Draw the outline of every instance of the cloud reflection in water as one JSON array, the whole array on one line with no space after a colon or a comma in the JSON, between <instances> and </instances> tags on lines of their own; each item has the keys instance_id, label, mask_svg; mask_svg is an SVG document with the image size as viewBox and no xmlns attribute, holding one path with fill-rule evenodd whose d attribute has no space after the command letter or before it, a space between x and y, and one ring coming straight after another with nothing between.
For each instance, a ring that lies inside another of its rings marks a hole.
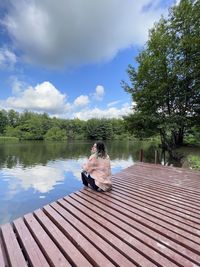
<instances>
[{"instance_id":1,"label":"cloud reflection in water","mask_svg":"<svg viewBox=\"0 0 200 267\"><path fill-rule=\"evenodd\" d=\"M24 169L19 166L11 169L5 168L1 171L5 181L9 182L9 191L16 192L23 189L27 190L31 188L41 193L46 193L54 189L56 185L62 183L66 179L65 174L67 172L72 174L73 178L80 180L81 165L88 159L86 157L75 160L74 159L68 160L64 160L50 161L46 166L38 165ZM112 171L115 172L119 170L127 167L133 164L132 158L131 157L127 160L116 159L111 162ZM68 176L67 179L71 179Z\"/></svg>"},{"instance_id":2,"label":"cloud reflection in water","mask_svg":"<svg viewBox=\"0 0 200 267\"><path fill-rule=\"evenodd\" d=\"M0 169L0 198L1 202L0 211L0 224L5 223L34 210L73 192L79 190L82 186L80 174L82 164L88 159L85 157L81 157L78 159L70 159L50 161L45 165L40 164L30 167L24 168L20 165L18 165L14 168L11 169L7 168ZM131 157L125 160L119 159L112 160L111 163L112 172L115 173L133 164L132 158Z\"/></svg>"}]
</instances>

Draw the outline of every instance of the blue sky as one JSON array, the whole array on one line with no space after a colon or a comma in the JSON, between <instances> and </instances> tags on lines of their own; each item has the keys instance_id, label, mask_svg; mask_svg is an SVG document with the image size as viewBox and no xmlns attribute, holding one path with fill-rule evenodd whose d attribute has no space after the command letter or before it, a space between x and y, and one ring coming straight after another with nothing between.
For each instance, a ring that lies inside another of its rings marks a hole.
<instances>
[{"instance_id":1,"label":"blue sky","mask_svg":"<svg viewBox=\"0 0 200 267\"><path fill-rule=\"evenodd\" d=\"M148 31L162 15L167 16L168 8L178 2L171 0L142 0L138 1L130 0L62 0L57 1L51 0L0 0L0 109L12 109L21 112L25 109L40 113L47 112L51 116L63 118L77 118L85 120L95 117L118 118L131 112L131 97L123 91L120 85L121 80L129 81L126 72L128 64L135 65L135 57L144 46L148 38Z\"/></svg>"}]
</instances>

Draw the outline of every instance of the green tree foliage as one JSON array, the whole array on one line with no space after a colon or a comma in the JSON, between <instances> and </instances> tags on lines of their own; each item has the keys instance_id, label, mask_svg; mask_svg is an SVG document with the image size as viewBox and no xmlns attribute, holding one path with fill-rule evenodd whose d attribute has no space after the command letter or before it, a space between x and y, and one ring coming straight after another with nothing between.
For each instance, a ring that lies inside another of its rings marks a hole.
<instances>
[{"instance_id":1,"label":"green tree foliage","mask_svg":"<svg viewBox=\"0 0 200 267\"><path fill-rule=\"evenodd\" d=\"M65 120L65 125L64 129L66 129L68 139L70 140L77 139L81 139L82 136L82 139L85 139L86 131L86 122L78 119L74 119L72 120Z\"/></svg>"},{"instance_id":2,"label":"green tree foliage","mask_svg":"<svg viewBox=\"0 0 200 267\"><path fill-rule=\"evenodd\" d=\"M194 144L192 145L196 144L200 145L200 125L196 126L194 126L188 131L186 136L185 139L187 144Z\"/></svg>"},{"instance_id":3,"label":"green tree foliage","mask_svg":"<svg viewBox=\"0 0 200 267\"><path fill-rule=\"evenodd\" d=\"M137 136L149 136L160 133L162 144L170 150L175 147L183 144L185 134L191 127L200 124L200 18L200 1L186 0L181 0L178 6L174 6L170 11L167 19L161 18L150 32L149 39L144 50L140 53L136 59L138 63L137 70L130 65L128 68L128 73L130 80L131 86L122 81L122 85L126 92L130 93L133 99L136 103L135 111L132 115L125 117L128 128Z\"/></svg>"},{"instance_id":4,"label":"green tree foliage","mask_svg":"<svg viewBox=\"0 0 200 267\"><path fill-rule=\"evenodd\" d=\"M8 123L8 121L7 114L5 110L0 110L0 135L3 135L6 127Z\"/></svg>"},{"instance_id":5,"label":"green tree foliage","mask_svg":"<svg viewBox=\"0 0 200 267\"><path fill-rule=\"evenodd\" d=\"M19 138L20 136L20 129L17 127L10 126L6 126L4 133L5 136L10 137L15 137Z\"/></svg>"},{"instance_id":6,"label":"green tree foliage","mask_svg":"<svg viewBox=\"0 0 200 267\"><path fill-rule=\"evenodd\" d=\"M50 129L49 129L45 135L45 137L44 135L45 140L58 141L63 141L67 139L66 132L65 130L61 129L58 127L54 127Z\"/></svg>"},{"instance_id":7,"label":"green tree foliage","mask_svg":"<svg viewBox=\"0 0 200 267\"><path fill-rule=\"evenodd\" d=\"M108 140L112 139L113 133L112 125L110 120L104 119L91 119L87 121L86 132L88 140L89 139L96 140L100 140L100 139L104 140Z\"/></svg>"},{"instance_id":8,"label":"green tree foliage","mask_svg":"<svg viewBox=\"0 0 200 267\"><path fill-rule=\"evenodd\" d=\"M8 125L12 127L15 127L19 125L19 120L20 116L18 112L17 112L12 109L7 112Z\"/></svg>"},{"instance_id":9,"label":"green tree foliage","mask_svg":"<svg viewBox=\"0 0 200 267\"><path fill-rule=\"evenodd\" d=\"M17 127L20 131L20 139L31 140L42 140L44 135L47 131L49 129L48 122L48 118L45 117L48 115L42 115L30 112L25 112L21 117L21 122L19 126Z\"/></svg>"},{"instance_id":10,"label":"green tree foliage","mask_svg":"<svg viewBox=\"0 0 200 267\"><path fill-rule=\"evenodd\" d=\"M22 140L42 140L46 139L51 140L82 140L89 139L96 140L100 139L107 140L114 139L121 140L128 139L128 135L124 125L124 121L121 119L93 119L86 121L82 121L78 119L66 119L50 118L47 113L42 114L32 113L34 112L25 111L22 113L18 113L13 110L8 111L0 110L0 134L7 137L16 137Z\"/></svg>"}]
</instances>

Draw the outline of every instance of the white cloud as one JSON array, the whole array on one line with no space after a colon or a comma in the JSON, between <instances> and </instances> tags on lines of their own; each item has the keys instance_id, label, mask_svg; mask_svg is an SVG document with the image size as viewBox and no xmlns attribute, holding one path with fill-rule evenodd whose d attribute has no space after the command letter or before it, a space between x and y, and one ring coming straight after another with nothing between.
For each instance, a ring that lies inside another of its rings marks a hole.
<instances>
[{"instance_id":1,"label":"white cloud","mask_svg":"<svg viewBox=\"0 0 200 267\"><path fill-rule=\"evenodd\" d=\"M21 92L27 87L28 87L26 83L18 79L19 78L15 76L11 76L13 77L10 77L10 79L12 86L12 92L15 96L15 94L19 94Z\"/></svg>"},{"instance_id":2,"label":"white cloud","mask_svg":"<svg viewBox=\"0 0 200 267\"><path fill-rule=\"evenodd\" d=\"M44 112L54 113L57 112L62 112L67 109L66 102L66 96L65 94L61 94L59 90L54 87L50 82L44 82L40 84L39 84L35 87L33 87L29 86L26 90L22 91L19 95L13 97L9 97L4 103L4 104L7 108L20 109L27 109L35 111Z\"/></svg>"},{"instance_id":3,"label":"white cloud","mask_svg":"<svg viewBox=\"0 0 200 267\"><path fill-rule=\"evenodd\" d=\"M2 69L13 68L17 61L17 58L15 54L10 50L6 48L0 48L0 68Z\"/></svg>"},{"instance_id":4,"label":"white cloud","mask_svg":"<svg viewBox=\"0 0 200 267\"><path fill-rule=\"evenodd\" d=\"M124 115L126 115L132 112L130 105L127 103L120 108L117 108L113 107L106 109L95 108L89 109L90 108L84 109L79 112L74 113L73 116L82 120L87 120L93 118L120 118Z\"/></svg>"},{"instance_id":5,"label":"white cloud","mask_svg":"<svg viewBox=\"0 0 200 267\"><path fill-rule=\"evenodd\" d=\"M95 107L95 101L90 102L88 95L81 95L76 98L73 102L67 102L67 96L59 91L54 85L47 81L44 82L35 86L28 86L24 83L13 76L11 79L13 87L13 96L9 97L5 100L0 100L0 107L7 110L12 109L19 111L23 111L25 109L35 112L39 112L41 113L46 112L55 117L60 118L70 118L68 119L78 118L82 120L87 120L93 118L119 118L132 112L131 107L127 102L119 107L111 107L117 102L113 102L108 105L108 108L103 109L101 108ZM98 85L95 92L96 100L102 99L104 92L104 88L102 85Z\"/></svg>"},{"instance_id":6,"label":"white cloud","mask_svg":"<svg viewBox=\"0 0 200 267\"><path fill-rule=\"evenodd\" d=\"M104 91L105 91L103 86L101 85L97 85L96 89L95 90L94 96L95 100L101 101L102 100L104 95Z\"/></svg>"},{"instance_id":7,"label":"white cloud","mask_svg":"<svg viewBox=\"0 0 200 267\"><path fill-rule=\"evenodd\" d=\"M89 103L89 99L87 95L81 95L75 99L74 104L76 106L85 106Z\"/></svg>"},{"instance_id":8,"label":"white cloud","mask_svg":"<svg viewBox=\"0 0 200 267\"><path fill-rule=\"evenodd\" d=\"M121 100L116 100L118 101L114 101L107 104L108 107L114 106L121 102Z\"/></svg>"},{"instance_id":9,"label":"white cloud","mask_svg":"<svg viewBox=\"0 0 200 267\"><path fill-rule=\"evenodd\" d=\"M9 34L14 41L14 45L24 54L26 60L49 66L56 66L64 64L76 66L91 63L95 63L110 60L117 54L119 50L124 49L133 45L143 45L147 39L148 33L148 29L152 27L154 22L158 20L162 14L166 13L167 9L163 5L159 6L160 1L146 0L137 1L129 0L103 0L99 1L89 0L62 0L58 1L24 0L10 0L7 8L8 12L3 19L3 24Z\"/></svg>"}]
</instances>

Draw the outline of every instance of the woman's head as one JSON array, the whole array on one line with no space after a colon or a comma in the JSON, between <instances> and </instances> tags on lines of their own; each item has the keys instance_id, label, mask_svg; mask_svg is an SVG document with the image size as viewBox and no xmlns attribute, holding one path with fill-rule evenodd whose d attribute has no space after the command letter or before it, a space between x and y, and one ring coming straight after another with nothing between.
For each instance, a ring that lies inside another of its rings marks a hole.
<instances>
[{"instance_id":1,"label":"woman's head","mask_svg":"<svg viewBox=\"0 0 200 267\"><path fill-rule=\"evenodd\" d=\"M95 143L96 147L96 152L98 157L102 157L102 158L106 157L107 153L106 152L106 148L103 142L99 141Z\"/></svg>"}]
</instances>

